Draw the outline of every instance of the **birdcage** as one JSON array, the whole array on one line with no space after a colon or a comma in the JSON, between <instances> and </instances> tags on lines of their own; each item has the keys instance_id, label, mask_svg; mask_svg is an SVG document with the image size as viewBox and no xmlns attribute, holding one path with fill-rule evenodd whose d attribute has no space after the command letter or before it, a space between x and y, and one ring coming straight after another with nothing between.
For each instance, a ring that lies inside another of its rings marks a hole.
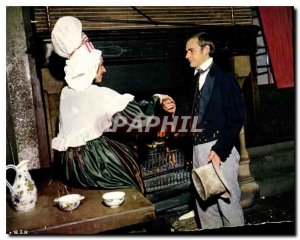
<instances>
[{"instance_id":1,"label":"birdcage","mask_svg":"<svg viewBox=\"0 0 300 240\"><path fill-rule=\"evenodd\" d=\"M158 191L185 183L190 183L190 173L188 163L185 158L184 150L178 149L170 150L164 147L162 148L149 149L145 161L141 164L141 168L142 178L144 182L145 188L147 193Z\"/></svg>"}]
</instances>

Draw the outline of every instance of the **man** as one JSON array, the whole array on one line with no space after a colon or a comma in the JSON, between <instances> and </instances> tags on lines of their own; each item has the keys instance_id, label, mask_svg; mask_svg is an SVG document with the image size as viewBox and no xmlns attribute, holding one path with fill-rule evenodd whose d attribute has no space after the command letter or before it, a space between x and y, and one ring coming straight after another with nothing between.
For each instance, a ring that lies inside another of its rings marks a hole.
<instances>
[{"instance_id":1,"label":"man","mask_svg":"<svg viewBox=\"0 0 300 240\"><path fill-rule=\"evenodd\" d=\"M199 198L196 199L197 210L202 229L213 228L217 228L225 226L239 226L244 224L243 212L239 203L241 194L238 182L238 170L240 157L234 145L244 122L244 112L241 91L236 81L232 75L221 70L214 62L212 57L215 47L209 35L203 32L193 36L186 42L186 59L190 62L190 67L195 68L196 82L195 95L192 105L192 116L198 117L197 129L202 129L202 132L193 132L193 168L197 168L209 163L211 161L215 161L219 167L229 187L231 194L230 199L224 199L220 197L212 198L205 201ZM197 72L201 72L198 78Z\"/></svg>"}]
</instances>

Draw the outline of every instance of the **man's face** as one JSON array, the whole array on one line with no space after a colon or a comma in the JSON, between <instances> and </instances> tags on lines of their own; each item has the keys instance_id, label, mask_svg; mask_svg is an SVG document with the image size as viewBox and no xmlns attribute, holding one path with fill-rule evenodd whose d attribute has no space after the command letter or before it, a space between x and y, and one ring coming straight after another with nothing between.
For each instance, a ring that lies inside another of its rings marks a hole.
<instances>
[{"instance_id":1,"label":"man's face","mask_svg":"<svg viewBox=\"0 0 300 240\"><path fill-rule=\"evenodd\" d=\"M209 46L203 46L202 49L199 45L198 40L199 39L193 38L186 43L186 53L187 51L185 58L189 61L190 65L190 67L195 68L197 68L209 58Z\"/></svg>"}]
</instances>

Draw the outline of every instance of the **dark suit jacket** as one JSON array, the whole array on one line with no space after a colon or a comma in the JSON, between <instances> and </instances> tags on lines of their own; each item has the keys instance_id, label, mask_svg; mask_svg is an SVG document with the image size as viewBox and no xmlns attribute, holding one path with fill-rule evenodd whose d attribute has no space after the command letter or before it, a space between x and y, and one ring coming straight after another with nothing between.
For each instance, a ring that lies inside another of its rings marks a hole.
<instances>
[{"instance_id":1,"label":"dark suit jacket","mask_svg":"<svg viewBox=\"0 0 300 240\"><path fill-rule=\"evenodd\" d=\"M244 105L241 90L235 78L230 74L222 70L214 63L211 68L207 76L201 91L199 110L198 127L206 131L213 131L218 130L219 132L218 138L216 144L210 149L214 151L218 154L222 161L225 161L231 152L237 138L244 123Z\"/></svg>"}]
</instances>

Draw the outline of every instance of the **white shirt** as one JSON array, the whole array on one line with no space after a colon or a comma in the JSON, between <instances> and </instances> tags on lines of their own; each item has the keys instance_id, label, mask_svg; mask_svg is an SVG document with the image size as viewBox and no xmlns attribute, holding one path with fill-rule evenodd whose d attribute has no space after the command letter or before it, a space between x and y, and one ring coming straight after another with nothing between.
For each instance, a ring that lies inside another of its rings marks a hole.
<instances>
[{"instance_id":1,"label":"white shirt","mask_svg":"<svg viewBox=\"0 0 300 240\"><path fill-rule=\"evenodd\" d=\"M69 147L75 147L85 145L87 141L95 139L101 136L105 132L110 131L110 127L112 126L112 115L125 109L129 102L134 101L134 96L130 94L121 94L109 88L103 87L99 87L95 85L92 85L85 90L81 91L77 91L69 87L64 87L61 93L60 102L59 125L59 133L52 141L52 148L61 151L65 151ZM160 103L161 101L161 94L154 94L160 97Z\"/></svg>"},{"instance_id":2,"label":"white shirt","mask_svg":"<svg viewBox=\"0 0 300 240\"><path fill-rule=\"evenodd\" d=\"M97 138L107 131L112 125L112 116L117 112L124 110L127 105L130 101L134 100L134 96L130 94L120 94L113 90L105 87L99 87L95 85L92 85L83 91L76 91L68 87L64 87L61 94L60 100L59 133L52 141L52 148L61 151L65 151L69 147L75 147L85 145L87 141Z\"/></svg>"},{"instance_id":3,"label":"white shirt","mask_svg":"<svg viewBox=\"0 0 300 240\"><path fill-rule=\"evenodd\" d=\"M207 70L211 65L213 61L213 57L212 59L211 57L204 62L204 63L199 66L199 68L206 72L202 72L204 73L200 74L199 81L199 92L203 86L205 82L206 77L208 73L211 70L209 69ZM196 75L197 71L197 69L195 69L194 75Z\"/></svg>"}]
</instances>

